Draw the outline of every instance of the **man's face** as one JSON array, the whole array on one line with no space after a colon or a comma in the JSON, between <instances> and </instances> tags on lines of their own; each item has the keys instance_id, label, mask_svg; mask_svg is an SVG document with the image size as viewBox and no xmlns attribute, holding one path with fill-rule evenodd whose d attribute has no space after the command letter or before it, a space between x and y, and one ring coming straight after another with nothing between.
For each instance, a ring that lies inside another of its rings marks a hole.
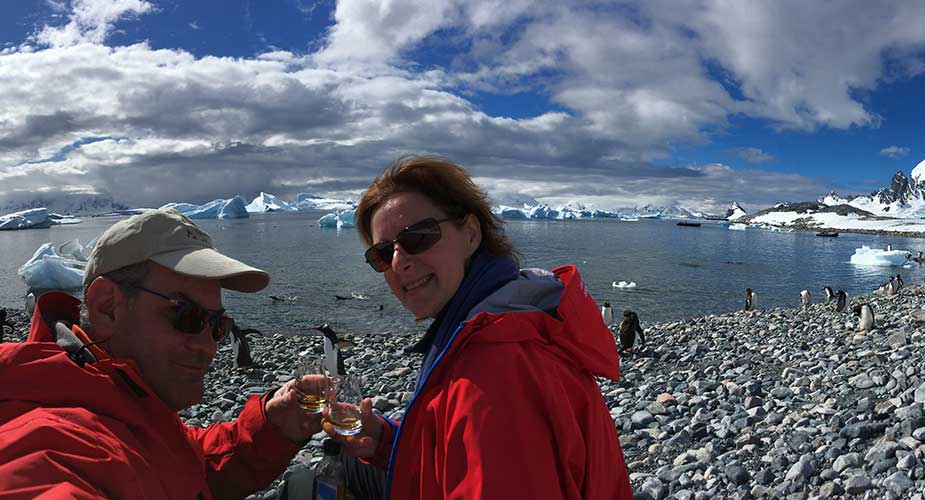
<instances>
[{"instance_id":1,"label":"man's face","mask_svg":"<svg viewBox=\"0 0 925 500\"><path fill-rule=\"evenodd\" d=\"M173 324L174 312L172 303L164 298L139 290L131 300L122 301L117 307L112 335L107 345L109 352L113 357L131 359L136 362L146 382L167 406L176 412L199 402L203 394L204 375L215 355L217 346L211 335L211 325L207 325L202 332L192 335L176 330ZM196 278L180 275L161 266L152 264L152 268L140 286L179 300L183 296L210 310L222 309L220 280Z\"/></svg>"}]
</instances>

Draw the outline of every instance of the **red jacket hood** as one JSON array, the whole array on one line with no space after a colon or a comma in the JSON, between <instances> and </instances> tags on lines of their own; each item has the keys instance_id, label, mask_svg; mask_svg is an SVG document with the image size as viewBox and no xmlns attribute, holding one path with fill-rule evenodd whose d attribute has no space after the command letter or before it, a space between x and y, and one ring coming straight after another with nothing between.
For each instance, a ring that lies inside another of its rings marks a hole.
<instances>
[{"instance_id":1,"label":"red jacket hood","mask_svg":"<svg viewBox=\"0 0 925 500\"><path fill-rule=\"evenodd\" d=\"M510 282L473 309L464 329L459 334L451 349L462 346L468 342L511 342L537 340L549 343L563 358L595 375L614 380L619 380L619 354L614 337L601 318L597 304L589 292L576 267L572 265L566 265L555 269L551 272L535 269L522 271L521 278ZM516 315L516 320L531 322L535 328L508 328L492 329L492 335L477 335L482 326L491 322L509 320L511 314Z\"/></svg>"},{"instance_id":2,"label":"red jacket hood","mask_svg":"<svg viewBox=\"0 0 925 500\"><path fill-rule=\"evenodd\" d=\"M63 320L76 323L79 319L79 300L61 292L50 292L42 295L37 302L28 339L25 343L0 343L0 400L18 400L35 402L45 406L63 406L77 404L102 415L108 415L129 423L145 424L146 416L133 405L125 405L124 397L143 398L146 406L153 404L170 411L153 393L143 380L135 362L123 359L105 359L77 368L63 348L55 343L48 324ZM113 397L116 392L120 397Z\"/></svg>"}]
</instances>

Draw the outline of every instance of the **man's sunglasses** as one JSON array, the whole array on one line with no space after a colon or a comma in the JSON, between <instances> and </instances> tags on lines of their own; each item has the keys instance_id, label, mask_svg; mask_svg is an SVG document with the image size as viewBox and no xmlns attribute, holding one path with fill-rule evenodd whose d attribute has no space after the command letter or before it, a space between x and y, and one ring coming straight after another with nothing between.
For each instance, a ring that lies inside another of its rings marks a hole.
<instances>
[{"instance_id":1,"label":"man's sunglasses","mask_svg":"<svg viewBox=\"0 0 925 500\"><path fill-rule=\"evenodd\" d=\"M232 319L224 314L224 309L215 311L207 309L181 294L181 298L173 298L161 293L136 285L131 285L132 288L157 296L173 303L174 316L173 321L174 328L184 333L196 335L202 332L207 325L211 325L211 335L216 342L220 342L230 331Z\"/></svg>"},{"instance_id":2,"label":"man's sunglasses","mask_svg":"<svg viewBox=\"0 0 925 500\"><path fill-rule=\"evenodd\" d=\"M453 217L441 219L428 218L406 227L397 234L394 240L388 241L382 241L373 245L366 250L365 255L366 262L377 272L384 272L390 268L394 252L394 247L397 242L405 252L412 255L421 253L429 249L439 242L442 236L440 228L440 223L458 219Z\"/></svg>"}]
</instances>

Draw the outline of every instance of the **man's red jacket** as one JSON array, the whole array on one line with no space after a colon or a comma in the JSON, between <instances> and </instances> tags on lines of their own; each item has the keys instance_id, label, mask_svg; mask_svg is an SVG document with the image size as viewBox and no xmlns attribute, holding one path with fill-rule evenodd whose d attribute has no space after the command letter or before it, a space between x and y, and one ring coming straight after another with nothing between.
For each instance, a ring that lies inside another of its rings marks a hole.
<instances>
[{"instance_id":1,"label":"man's red jacket","mask_svg":"<svg viewBox=\"0 0 925 500\"><path fill-rule=\"evenodd\" d=\"M237 420L204 428L186 426L146 385L134 361L109 358L78 366L54 340L47 321L51 318L78 322L79 301L65 294L53 291L40 296L26 343L0 343L0 498L32 498L36 497L88 499L107 498L153 499L242 498L266 486L282 473L299 448L267 420L263 398L251 396Z\"/></svg>"}]
</instances>

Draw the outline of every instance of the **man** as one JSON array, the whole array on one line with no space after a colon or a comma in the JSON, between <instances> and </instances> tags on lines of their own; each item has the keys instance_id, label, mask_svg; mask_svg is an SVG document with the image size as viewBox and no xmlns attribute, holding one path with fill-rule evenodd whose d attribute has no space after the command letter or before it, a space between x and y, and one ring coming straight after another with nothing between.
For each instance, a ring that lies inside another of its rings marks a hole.
<instances>
[{"instance_id":1,"label":"man","mask_svg":"<svg viewBox=\"0 0 925 500\"><path fill-rule=\"evenodd\" d=\"M265 487L284 470L303 442L321 429L319 416L305 413L298 404L295 384L306 390L319 381L307 376L261 396L251 396L237 420L202 428L184 426L176 412L201 401L204 376L231 322L222 309L221 288L249 292L261 291L270 282L267 273L216 252L209 236L173 209L151 211L116 223L102 234L88 261L84 280L85 316L80 325L80 302L60 292L49 292L38 297L27 343L0 344L0 487L0 497L31 498L41 495L66 498L241 498Z\"/></svg>"}]
</instances>

